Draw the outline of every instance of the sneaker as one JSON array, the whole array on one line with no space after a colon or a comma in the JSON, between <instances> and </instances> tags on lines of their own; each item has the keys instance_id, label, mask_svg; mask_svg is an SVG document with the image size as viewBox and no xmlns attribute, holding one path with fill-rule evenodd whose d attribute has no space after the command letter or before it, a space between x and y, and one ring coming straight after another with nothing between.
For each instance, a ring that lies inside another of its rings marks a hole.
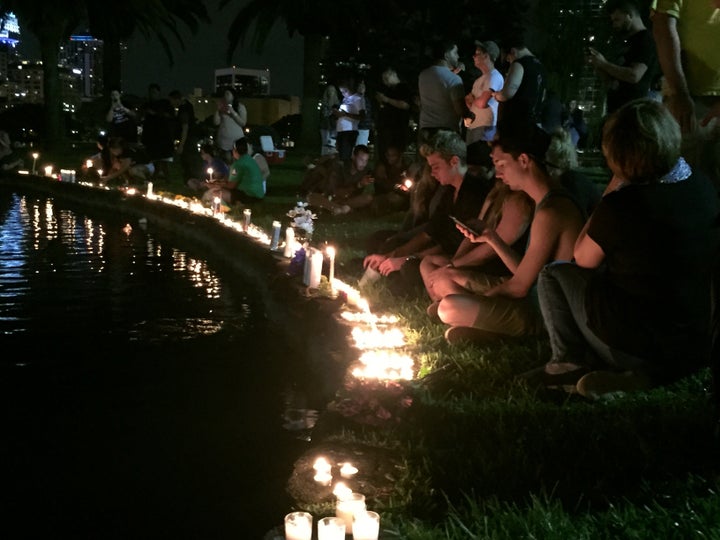
<instances>
[{"instance_id":1,"label":"sneaker","mask_svg":"<svg viewBox=\"0 0 720 540\"><path fill-rule=\"evenodd\" d=\"M576 385L581 378L590 372L588 368L571 363L559 362L549 362L544 365L520 374L518 378L525 381L530 387L544 387L548 389L553 389L562 390L569 393L577 393Z\"/></svg>"},{"instance_id":2,"label":"sneaker","mask_svg":"<svg viewBox=\"0 0 720 540\"><path fill-rule=\"evenodd\" d=\"M631 371L622 372L604 371L593 371L588 373L578 380L577 385L577 393L584 397L592 400L605 399L611 399L614 397L619 397L627 393L641 391L650 389L652 385L650 380L647 376L635 373Z\"/></svg>"},{"instance_id":3,"label":"sneaker","mask_svg":"<svg viewBox=\"0 0 720 540\"><path fill-rule=\"evenodd\" d=\"M445 338L448 343L452 345L463 343L470 343L485 344L497 342L506 337L504 335L472 327L458 326L447 328L445 334Z\"/></svg>"}]
</instances>

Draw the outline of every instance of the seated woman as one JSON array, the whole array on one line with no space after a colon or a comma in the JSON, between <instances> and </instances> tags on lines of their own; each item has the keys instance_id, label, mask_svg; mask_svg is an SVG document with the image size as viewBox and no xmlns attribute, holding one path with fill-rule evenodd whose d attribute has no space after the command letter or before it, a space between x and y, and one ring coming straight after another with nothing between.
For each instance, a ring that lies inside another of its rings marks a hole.
<instances>
[{"instance_id":1,"label":"seated woman","mask_svg":"<svg viewBox=\"0 0 720 540\"><path fill-rule=\"evenodd\" d=\"M704 176L694 173L680 155L681 133L678 125L664 106L650 99L641 99L628 103L611 115L603 126L602 149L613 176L600 202L580 234L574 248L574 263L548 265L541 271L538 287L540 306L552 349L551 362L525 375L529 380L549 386L566 386L588 398L596 398L611 392L638 390L675 381L707 365L710 359L711 290L712 266L720 245L720 205L712 183Z\"/></svg>"},{"instance_id":2,"label":"seated woman","mask_svg":"<svg viewBox=\"0 0 720 540\"><path fill-rule=\"evenodd\" d=\"M262 173L256 161L249 155L249 143L244 137L235 141L232 152L235 159L230 168L230 173L227 180L220 180L212 183L202 196L202 201L212 202L216 196L226 203L231 204L237 203L248 204L262 200L264 196L263 179Z\"/></svg>"},{"instance_id":3,"label":"seated woman","mask_svg":"<svg viewBox=\"0 0 720 540\"><path fill-rule=\"evenodd\" d=\"M101 159L103 164L102 173L99 177L99 182L103 184L128 185L147 182L151 178L154 171L154 167L140 147L130 147L122 137L110 137L106 149L101 151Z\"/></svg>"},{"instance_id":4,"label":"seated woman","mask_svg":"<svg viewBox=\"0 0 720 540\"><path fill-rule=\"evenodd\" d=\"M202 168L208 175L202 179L194 178L188 179L186 183L189 188L195 191L206 191L214 182L221 181L227 181L229 174L229 167L222 158L217 156L215 146L211 143L206 143L201 145L199 152L203 162Z\"/></svg>"},{"instance_id":5,"label":"seated woman","mask_svg":"<svg viewBox=\"0 0 720 540\"><path fill-rule=\"evenodd\" d=\"M500 259L494 249L487 243L474 244L466 237L456 252L450 257L443 255L433 255L425 257L420 264L420 271L427 291L433 303L428 307L428 314L432 317L437 317L437 306L442 298L450 294L470 294L487 289L488 276L510 276L511 272ZM499 179L488 195L475 223L469 223L480 229L487 227L495 230L498 236L516 251L522 252L527 241L527 232L531 221L534 204L531 198L522 191L513 191Z\"/></svg>"}]
</instances>

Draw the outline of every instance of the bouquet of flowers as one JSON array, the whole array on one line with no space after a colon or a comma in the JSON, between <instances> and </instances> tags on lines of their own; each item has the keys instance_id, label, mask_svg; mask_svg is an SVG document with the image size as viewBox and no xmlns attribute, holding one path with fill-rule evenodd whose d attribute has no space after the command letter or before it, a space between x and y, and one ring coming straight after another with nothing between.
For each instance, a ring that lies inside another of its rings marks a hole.
<instances>
[{"instance_id":1,"label":"bouquet of flowers","mask_svg":"<svg viewBox=\"0 0 720 540\"><path fill-rule=\"evenodd\" d=\"M300 229L304 231L303 235L311 235L314 230L314 220L317 216L308 209L308 203L304 202L298 201L295 208L290 210L287 214L292 219L291 226L296 229Z\"/></svg>"}]
</instances>

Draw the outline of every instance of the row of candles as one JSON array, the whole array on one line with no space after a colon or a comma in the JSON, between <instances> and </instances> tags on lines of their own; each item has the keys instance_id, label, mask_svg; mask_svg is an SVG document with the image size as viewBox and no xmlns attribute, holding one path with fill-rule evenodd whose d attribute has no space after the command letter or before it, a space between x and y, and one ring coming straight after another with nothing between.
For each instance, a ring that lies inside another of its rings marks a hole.
<instances>
[{"instance_id":1,"label":"row of candles","mask_svg":"<svg viewBox=\"0 0 720 540\"><path fill-rule=\"evenodd\" d=\"M352 534L353 540L378 540L379 532L380 515L376 512L367 509L365 497L362 493L353 492L344 482L340 481L334 486L333 493L336 497L335 516L323 517L317 522L318 540L344 540L347 534ZM284 522L286 540L311 540L313 528L313 516L309 512L297 511L286 514ZM332 481L332 465L325 457L321 456L316 459L313 466L315 473L314 480L323 485L330 485ZM358 473L358 469L349 462L338 464L340 473L343 478L351 478Z\"/></svg>"}]
</instances>

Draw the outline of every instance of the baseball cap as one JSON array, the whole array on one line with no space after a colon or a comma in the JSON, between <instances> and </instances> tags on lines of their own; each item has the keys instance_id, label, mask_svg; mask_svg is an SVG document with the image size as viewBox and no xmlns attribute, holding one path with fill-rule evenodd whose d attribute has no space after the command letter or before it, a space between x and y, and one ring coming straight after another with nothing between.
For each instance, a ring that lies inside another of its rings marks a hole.
<instances>
[{"instance_id":1,"label":"baseball cap","mask_svg":"<svg viewBox=\"0 0 720 540\"><path fill-rule=\"evenodd\" d=\"M476 41L475 43L476 47L483 49L490 57L493 62L495 62L499 56L500 52L499 46L493 41Z\"/></svg>"}]
</instances>

